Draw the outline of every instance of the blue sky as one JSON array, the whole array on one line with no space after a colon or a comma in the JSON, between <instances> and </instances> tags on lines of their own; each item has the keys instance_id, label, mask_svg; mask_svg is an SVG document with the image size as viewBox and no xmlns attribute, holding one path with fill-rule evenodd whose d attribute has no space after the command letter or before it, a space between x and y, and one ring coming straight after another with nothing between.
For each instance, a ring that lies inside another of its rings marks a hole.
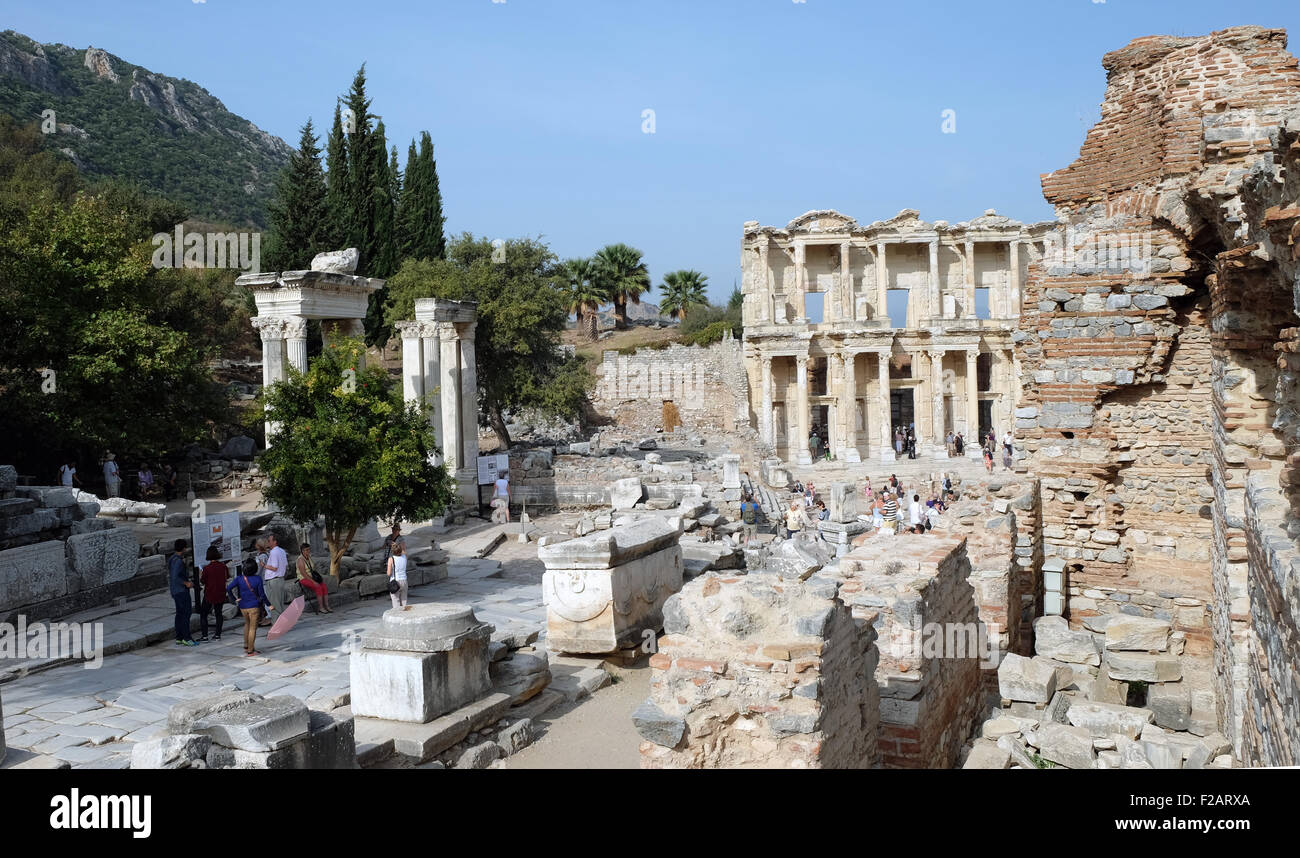
<instances>
[{"instance_id":1,"label":"blue sky","mask_svg":"<svg viewBox=\"0 0 1300 858\"><path fill-rule=\"evenodd\" d=\"M431 0L383 2L193 0L44 0L7 9L0 24L43 42L100 47L135 64L197 82L242 116L295 145L307 117L327 128L336 96L345 92L358 65L366 61L371 96L404 160L409 139L428 129L435 144L449 230L496 237L542 236L561 258L589 254L608 242L624 241L644 250L656 288L667 271L693 267L709 276L711 298L724 300L739 276L739 248L744 220L779 226L810 209L835 208L866 223L915 207L928 220L964 221L989 209L1028 221L1051 218L1038 177L1073 160L1105 92L1101 55L1145 34L1198 35L1233 25L1256 24L1300 32L1300 3L1290 0L1003 0L895 3L867 0ZM956 134L942 134L943 111L956 111ZM655 134L643 133L645 110L654 110Z\"/></svg>"}]
</instances>

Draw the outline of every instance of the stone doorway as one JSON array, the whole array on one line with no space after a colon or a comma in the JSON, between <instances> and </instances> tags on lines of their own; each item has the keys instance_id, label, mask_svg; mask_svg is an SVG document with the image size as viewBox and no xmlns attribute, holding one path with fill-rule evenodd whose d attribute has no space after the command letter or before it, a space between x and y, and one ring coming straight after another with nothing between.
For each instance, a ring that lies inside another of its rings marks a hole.
<instances>
[{"instance_id":1,"label":"stone doorway","mask_svg":"<svg viewBox=\"0 0 1300 858\"><path fill-rule=\"evenodd\" d=\"M896 429L904 429L915 421L913 392L911 388L892 390L890 394L891 412L891 437L888 442L892 444L892 432Z\"/></svg>"},{"instance_id":2,"label":"stone doorway","mask_svg":"<svg viewBox=\"0 0 1300 858\"><path fill-rule=\"evenodd\" d=\"M979 438L983 439L993 427L993 406L994 404L992 400L981 400L979 403Z\"/></svg>"}]
</instances>

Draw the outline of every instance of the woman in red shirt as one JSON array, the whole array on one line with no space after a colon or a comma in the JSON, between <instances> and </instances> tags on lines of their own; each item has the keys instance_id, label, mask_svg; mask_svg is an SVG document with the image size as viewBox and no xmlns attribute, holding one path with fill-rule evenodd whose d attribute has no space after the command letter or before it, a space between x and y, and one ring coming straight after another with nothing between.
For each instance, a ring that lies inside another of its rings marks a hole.
<instances>
[{"instance_id":1,"label":"woman in red shirt","mask_svg":"<svg viewBox=\"0 0 1300 858\"><path fill-rule=\"evenodd\" d=\"M220 551L215 544L208 546L205 558L208 562L201 570L201 580L203 595L200 606L201 641L208 641L208 612L215 612L215 640L221 640L224 617L223 610L226 600L226 591L228 575L228 568L220 559Z\"/></svg>"}]
</instances>

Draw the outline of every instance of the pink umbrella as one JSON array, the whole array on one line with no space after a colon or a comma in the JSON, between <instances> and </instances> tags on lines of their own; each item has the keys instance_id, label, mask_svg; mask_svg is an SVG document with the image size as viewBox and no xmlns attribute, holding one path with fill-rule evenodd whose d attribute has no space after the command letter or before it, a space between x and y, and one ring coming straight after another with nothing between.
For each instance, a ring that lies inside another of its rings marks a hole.
<instances>
[{"instance_id":1,"label":"pink umbrella","mask_svg":"<svg viewBox=\"0 0 1300 858\"><path fill-rule=\"evenodd\" d=\"M277 639L292 629L304 611L305 605L305 599L302 595L293 600L291 604L285 608L281 614L275 621L267 635L268 641Z\"/></svg>"}]
</instances>

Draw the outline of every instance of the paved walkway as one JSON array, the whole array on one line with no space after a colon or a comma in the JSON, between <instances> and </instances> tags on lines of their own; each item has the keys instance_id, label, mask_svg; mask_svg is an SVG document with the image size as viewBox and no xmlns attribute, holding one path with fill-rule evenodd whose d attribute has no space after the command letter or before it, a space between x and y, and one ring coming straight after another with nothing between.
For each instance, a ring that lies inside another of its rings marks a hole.
<instances>
[{"instance_id":1,"label":"paved walkway","mask_svg":"<svg viewBox=\"0 0 1300 858\"><path fill-rule=\"evenodd\" d=\"M277 641L266 641L265 629L259 630L259 657L245 657L242 645L242 619L227 621L223 639L188 648L174 645L172 600L164 593L66 618L65 622L103 622L106 642L129 640L140 647L105 657L95 670L76 663L54 667L0 684L6 743L13 749L57 757L81 768L122 768L128 766L133 743L152 737L165 728L167 712L175 703L232 690L246 690L265 695L290 695L309 702L314 708L329 709L347 703L350 686L348 653L355 637L378 625L383 612L392 606L387 598L369 599L341 607L329 615L306 614L289 634ZM541 603L540 583L543 569L536 557L536 545L506 540L487 561L472 561L458 554L459 545L481 544L480 532L494 526L474 520L437 540L452 556L449 579L412 589L411 600L460 602L473 605L479 618L501 630L545 629L545 611ZM424 528L410 533L407 544L419 547L434 529ZM134 637L162 634L164 642L146 646ZM10 766L27 755L11 752Z\"/></svg>"}]
</instances>

